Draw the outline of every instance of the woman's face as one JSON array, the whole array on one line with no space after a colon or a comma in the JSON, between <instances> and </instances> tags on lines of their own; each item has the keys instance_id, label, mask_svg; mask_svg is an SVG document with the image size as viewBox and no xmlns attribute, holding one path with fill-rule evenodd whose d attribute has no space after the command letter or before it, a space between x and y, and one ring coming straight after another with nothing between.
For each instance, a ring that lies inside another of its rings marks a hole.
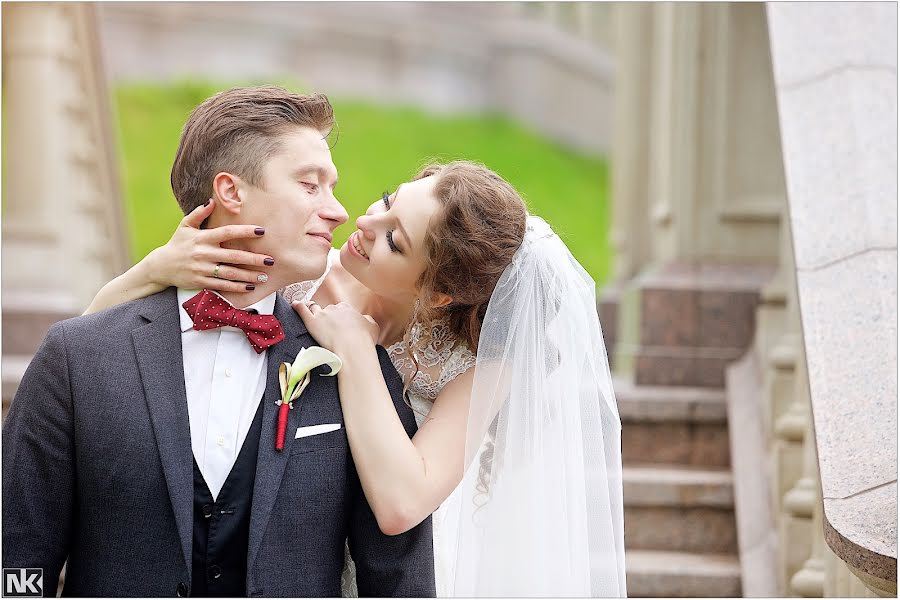
<instances>
[{"instance_id":1,"label":"woman's face","mask_svg":"<svg viewBox=\"0 0 900 600\"><path fill-rule=\"evenodd\" d=\"M416 296L418 291L415 283L426 267L425 236L430 220L439 210L440 204L434 194L436 175L399 185L397 191L378 200L369 207L366 214L356 219L357 229L340 249L341 265L352 275L367 287L380 296L400 298Z\"/></svg>"}]
</instances>

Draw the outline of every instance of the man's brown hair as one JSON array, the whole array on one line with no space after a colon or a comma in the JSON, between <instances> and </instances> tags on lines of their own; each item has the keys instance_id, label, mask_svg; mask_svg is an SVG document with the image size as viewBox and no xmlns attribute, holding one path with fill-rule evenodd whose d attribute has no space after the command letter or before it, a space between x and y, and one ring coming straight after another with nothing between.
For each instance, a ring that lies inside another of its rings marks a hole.
<instances>
[{"instance_id":1,"label":"man's brown hair","mask_svg":"<svg viewBox=\"0 0 900 600\"><path fill-rule=\"evenodd\" d=\"M325 94L300 95L276 86L260 86L230 89L210 97L194 109L184 127L171 173L172 190L183 212L187 214L212 197L213 177L220 172L229 172L258 187L262 186L264 163L280 148L280 136L294 127L310 127L327 136L334 125L333 109Z\"/></svg>"}]
</instances>

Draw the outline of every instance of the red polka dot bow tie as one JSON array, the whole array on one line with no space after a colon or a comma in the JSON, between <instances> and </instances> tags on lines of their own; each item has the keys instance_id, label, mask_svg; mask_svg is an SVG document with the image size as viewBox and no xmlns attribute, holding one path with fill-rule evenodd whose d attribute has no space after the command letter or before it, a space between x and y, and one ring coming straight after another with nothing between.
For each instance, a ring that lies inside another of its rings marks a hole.
<instances>
[{"instance_id":1,"label":"red polka dot bow tie","mask_svg":"<svg viewBox=\"0 0 900 600\"><path fill-rule=\"evenodd\" d=\"M251 345L257 353L261 353L267 348L278 343L283 340L285 336L280 323L274 315L262 315L235 308L217 294L208 290L204 290L188 300L182 305L194 323L193 329L201 331L226 326L236 327L244 331Z\"/></svg>"}]
</instances>

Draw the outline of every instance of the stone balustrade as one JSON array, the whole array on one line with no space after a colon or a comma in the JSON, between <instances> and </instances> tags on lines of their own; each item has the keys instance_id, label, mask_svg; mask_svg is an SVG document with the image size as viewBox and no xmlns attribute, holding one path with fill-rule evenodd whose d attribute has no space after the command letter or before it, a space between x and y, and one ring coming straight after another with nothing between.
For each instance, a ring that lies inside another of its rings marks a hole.
<instances>
[{"instance_id":1,"label":"stone balustrade","mask_svg":"<svg viewBox=\"0 0 900 600\"><path fill-rule=\"evenodd\" d=\"M788 293L796 297L799 313L787 315L789 328L803 332L790 406L778 422L776 434L801 433L802 459L799 473L788 473L789 488L782 497L778 522L783 526L804 520L810 524L806 537L787 536L781 562L788 578L787 592L803 596L896 596L897 549L897 249L897 136L897 68L896 5L887 3L807 5L775 3L767 7L794 252L781 260L794 279Z\"/></svg>"}]
</instances>

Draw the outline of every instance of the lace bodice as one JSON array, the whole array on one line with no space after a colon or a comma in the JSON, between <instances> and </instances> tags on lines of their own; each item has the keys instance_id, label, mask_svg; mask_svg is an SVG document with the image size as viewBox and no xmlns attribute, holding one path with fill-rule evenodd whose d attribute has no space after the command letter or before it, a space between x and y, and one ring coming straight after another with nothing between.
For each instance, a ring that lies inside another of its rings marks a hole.
<instances>
[{"instance_id":1,"label":"lace bodice","mask_svg":"<svg viewBox=\"0 0 900 600\"><path fill-rule=\"evenodd\" d=\"M410 392L430 402L435 400L445 385L470 368L475 365L475 357L466 344L460 341L451 333L446 320L437 320L430 323L431 339L426 347L413 351L419 368L417 372L415 363L409 355L407 345L402 339L386 349L393 364L406 384L411 379ZM410 334L410 344L417 349L425 331L423 324L415 324Z\"/></svg>"}]
</instances>

